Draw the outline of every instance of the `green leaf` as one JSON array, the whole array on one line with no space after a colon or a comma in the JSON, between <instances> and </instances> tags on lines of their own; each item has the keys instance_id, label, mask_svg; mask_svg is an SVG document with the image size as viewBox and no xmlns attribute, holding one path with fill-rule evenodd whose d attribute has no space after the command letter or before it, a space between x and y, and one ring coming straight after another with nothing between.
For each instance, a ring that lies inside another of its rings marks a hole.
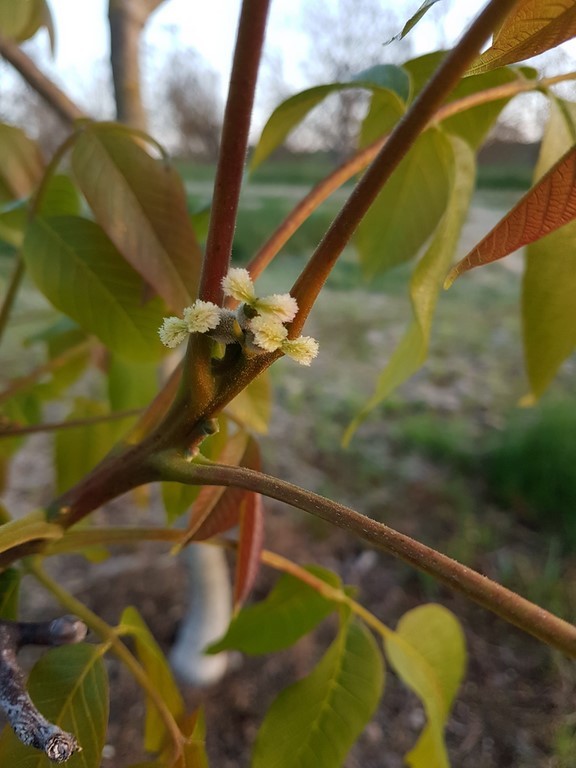
<instances>
[{"instance_id":1,"label":"green leaf","mask_svg":"<svg viewBox=\"0 0 576 768\"><path fill-rule=\"evenodd\" d=\"M379 701L384 683L384 668L381 654L373 637L363 624L355 620L348 620L343 624L338 635L322 659L310 675L282 692L269 709L256 741L252 768L335 768L342 765L347 753L370 719Z\"/></svg>"},{"instance_id":2,"label":"green leaf","mask_svg":"<svg viewBox=\"0 0 576 768\"><path fill-rule=\"evenodd\" d=\"M452 260L468 210L474 187L475 171L474 155L469 146L456 136L451 136L450 141L454 157L450 196L446 211L426 252L415 268L410 283L410 297L412 306L413 318L400 342L392 354L385 369L380 375L374 393L347 429L343 441L346 445L357 428L370 412L396 388L416 372L426 360L436 303L443 284L445 274Z\"/></svg>"},{"instance_id":3,"label":"green leaf","mask_svg":"<svg viewBox=\"0 0 576 768\"><path fill-rule=\"evenodd\" d=\"M453 174L453 155L449 138L439 129L429 129L418 138L409 153L400 163L360 224L355 238L364 272L368 277L372 277L412 258L434 230L445 211L450 191L450 181Z\"/></svg>"},{"instance_id":4,"label":"green leaf","mask_svg":"<svg viewBox=\"0 0 576 768\"><path fill-rule=\"evenodd\" d=\"M19 249L22 244L24 233L28 218L28 212L26 200L21 199L16 201L0 205L0 240ZM2 193L2 182L0 178L0 196Z\"/></svg>"},{"instance_id":5,"label":"green leaf","mask_svg":"<svg viewBox=\"0 0 576 768\"><path fill-rule=\"evenodd\" d=\"M107 383L111 411L119 411L127 409L141 408L149 404L159 390L159 371L156 363L136 363L112 354L109 359Z\"/></svg>"},{"instance_id":6,"label":"green leaf","mask_svg":"<svg viewBox=\"0 0 576 768\"><path fill-rule=\"evenodd\" d=\"M90 425L64 429L57 432L55 438L55 461L58 491L62 492L70 487L79 480L99 462L113 446L125 428L125 422L115 420L101 422ZM108 412L106 407L101 403L78 397L73 408L67 420L81 420L106 415Z\"/></svg>"},{"instance_id":7,"label":"green leaf","mask_svg":"<svg viewBox=\"0 0 576 768\"><path fill-rule=\"evenodd\" d=\"M410 768L448 768L449 764L444 741L444 729L450 710L464 674L466 658L464 636L460 625L451 612L439 605L432 604L419 607L405 614L400 620L396 632L386 636L385 643L386 655L391 665L402 680L421 700L427 716L427 723L416 745L405 758Z\"/></svg>"},{"instance_id":8,"label":"green leaf","mask_svg":"<svg viewBox=\"0 0 576 768\"><path fill-rule=\"evenodd\" d=\"M184 712L184 703L164 655L136 608L127 606L123 611L118 630L122 635L128 635L134 639L136 654L154 687L162 693L162 697L169 710L177 720ZM146 706L145 739L145 749L150 752L156 752L160 750L166 738L166 733L164 724L153 702L147 699Z\"/></svg>"},{"instance_id":9,"label":"green leaf","mask_svg":"<svg viewBox=\"0 0 576 768\"><path fill-rule=\"evenodd\" d=\"M250 382L247 387L226 406L226 413L241 424L243 428L263 434L267 432L271 414L272 402L270 381L268 370Z\"/></svg>"},{"instance_id":10,"label":"green leaf","mask_svg":"<svg viewBox=\"0 0 576 768\"><path fill-rule=\"evenodd\" d=\"M156 333L166 309L159 299L144 301L144 285L139 275L126 263L102 230L94 222L77 217L67 216L47 219L37 218L32 221L26 233L23 252L27 266L38 287L55 306L74 320L87 331L94 334L113 351L124 357L140 361L157 360L164 352Z\"/></svg>"},{"instance_id":11,"label":"green leaf","mask_svg":"<svg viewBox=\"0 0 576 768\"><path fill-rule=\"evenodd\" d=\"M401 40L411 31L438 0L425 0L414 14L409 19L405 24L401 31L389 40L387 44L392 42Z\"/></svg>"},{"instance_id":12,"label":"green leaf","mask_svg":"<svg viewBox=\"0 0 576 768\"><path fill-rule=\"evenodd\" d=\"M53 21L49 7L45 0L0 0L0 35L21 42L33 37L41 27L46 27L50 38L51 45L53 52L55 47Z\"/></svg>"},{"instance_id":13,"label":"green leaf","mask_svg":"<svg viewBox=\"0 0 576 768\"><path fill-rule=\"evenodd\" d=\"M54 216L80 216L82 209L82 202L78 190L72 181L68 176L61 174L55 174L50 177L42 194L38 212L42 217L47 218Z\"/></svg>"},{"instance_id":14,"label":"green leaf","mask_svg":"<svg viewBox=\"0 0 576 768\"><path fill-rule=\"evenodd\" d=\"M408 77L401 68L391 65L382 65L365 71L352 80L345 82L336 82L311 88L292 96L277 107L272 114L265 126L250 162L250 171L254 171L285 139L296 126L305 118L308 113L329 95L343 90L363 88L371 91L384 89L394 92L400 100L407 101L410 85Z\"/></svg>"},{"instance_id":15,"label":"green leaf","mask_svg":"<svg viewBox=\"0 0 576 768\"><path fill-rule=\"evenodd\" d=\"M89 124L76 141L72 155L72 167L77 180L97 220L124 258L166 302L172 310L179 312L196 298L201 262L201 254L188 216L185 191L180 178L170 165L153 158L143 148L141 139L130 136L124 128L108 124Z\"/></svg>"},{"instance_id":16,"label":"green leaf","mask_svg":"<svg viewBox=\"0 0 576 768\"><path fill-rule=\"evenodd\" d=\"M469 69L469 74L475 74L527 59L555 47L576 36L576 6L572 0L525 0L516 4L496 33L491 47L482 53Z\"/></svg>"},{"instance_id":17,"label":"green leaf","mask_svg":"<svg viewBox=\"0 0 576 768\"><path fill-rule=\"evenodd\" d=\"M0 123L0 203L16 200L27 197L33 192L40 181L44 171L44 164L38 145L27 137L25 133L18 128Z\"/></svg>"},{"instance_id":18,"label":"green leaf","mask_svg":"<svg viewBox=\"0 0 576 768\"><path fill-rule=\"evenodd\" d=\"M217 653L226 650L238 650L251 655L256 655L275 652L289 647L304 635L310 632L325 618L337 608L336 604L322 596L310 586L294 577L284 573L265 600L242 609L232 620L225 636L207 649L208 653ZM317 566L308 566L306 570L334 587L341 587L341 582L337 575L330 571Z\"/></svg>"},{"instance_id":19,"label":"green leaf","mask_svg":"<svg viewBox=\"0 0 576 768\"><path fill-rule=\"evenodd\" d=\"M43 715L67 732L73 733L83 750L75 754L66 764L67 768L100 768L102 757L102 750L104 746L108 719L108 681L100 647L96 645L80 644L59 647L45 653L33 668L28 681L28 690L33 701ZM21 768L50 768L54 766L45 754L24 745L17 739L10 727L6 726L0 736L0 765Z\"/></svg>"},{"instance_id":20,"label":"green leaf","mask_svg":"<svg viewBox=\"0 0 576 768\"><path fill-rule=\"evenodd\" d=\"M456 134L477 150L482 144L501 111L512 98L508 97L478 105L447 118L440 123L446 132ZM446 103L448 104L476 93L495 87L520 80L524 80L534 71L530 70L521 71L517 68L501 68L495 71L462 79L452 92ZM441 51L425 55L406 62L404 67L411 76L414 88L414 95L418 95L446 55Z\"/></svg>"},{"instance_id":21,"label":"green leaf","mask_svg":"<svg viewBox=\"0 0 576 768\"><path fill-rule=\"evenodd\" d=\"M33 392L43 402L57 397L76 380L86 369L91 359L91 350L88 342L88 335L69 318L61 315L56 321L43 327L37 332L26 338L25 346L40 343L45 345L47 352L47 363L51 364L60 357L59 361L41 381L33 383ZM39 412L38 419L43 416Z\"/></svg>"},{"instance_id":22,"label":"green leaf","mask_svg":"<svg viewBox=\"0 0 576 768\"><path fill-rule=\"evenodd\" d=\"M0 618L12 620L16 620L18 616L18 602L21 577L20 572L14 568L9 568L0 574Z\"/></svg>"},{"instance_id":23,"label":"green leaf","mask_svg":"<svg viewBox=\"0 0 576 768\"><path fill-rule=\"evenodd\" d=\"M359 147L364 147L385 136L402 116L405 111L405 104L392 91L376 90L372 95L368 112L362 123L360 132L359 143Z\"/></svg>"},{"instance_id":24,"label":"green leaf","mask_svg":"<svg viewBox=\"0 0 576 768\"><path fill-rule=\"evenodd\" d=\"M522 286L522 314L524 353L529 381L533 396L538 397L546 390L562 364L576 348L576 220L546 237L528 246L526 250L525 269ZM576 142L576 103L551 100L549 119L544 136L535 175L536 180L551 167L563 153Z\"/></svg>"}]
</instances>

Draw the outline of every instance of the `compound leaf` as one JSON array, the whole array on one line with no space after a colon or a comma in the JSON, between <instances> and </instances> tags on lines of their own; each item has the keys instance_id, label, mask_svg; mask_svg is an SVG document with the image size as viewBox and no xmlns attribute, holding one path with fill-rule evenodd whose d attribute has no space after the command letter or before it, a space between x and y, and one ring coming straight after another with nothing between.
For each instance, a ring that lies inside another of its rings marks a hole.
<instances>
[{"instance_id":1,"label":"compound leaf","mask_svg":"<svg viewBox=\"0 0 576 768\"><path fill-rule=\"evenodd\" d=\"M347 753L370 719L379 701L384 683L384 667L381 653L372 635L363 624L356 620L345 620L333 643L310 675L282 692L269 709L256 741L252 768L335 768L343 763Z\"/></svg>"}]
</instances>

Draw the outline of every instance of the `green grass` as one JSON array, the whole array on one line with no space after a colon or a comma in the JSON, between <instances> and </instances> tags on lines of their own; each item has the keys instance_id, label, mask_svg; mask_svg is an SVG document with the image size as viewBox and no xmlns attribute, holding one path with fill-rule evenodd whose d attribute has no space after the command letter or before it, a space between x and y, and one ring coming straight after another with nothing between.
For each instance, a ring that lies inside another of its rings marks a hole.
<instances>
[{"instance_id":1,"label":"green grass","mask_svg":"<svg viewBox=\"0 0 576 768\"><path fill-rule=\"evenodd\" d=\"M486 472L491 491L498 499L511 507L522 520L539 529L556 533L560 537L565 548L575 550L576 544L576 401L568 399L549 401L534 409L517 411L511 416L504 430L492 436L485 460Z\"/></svg>"}]
</instances>

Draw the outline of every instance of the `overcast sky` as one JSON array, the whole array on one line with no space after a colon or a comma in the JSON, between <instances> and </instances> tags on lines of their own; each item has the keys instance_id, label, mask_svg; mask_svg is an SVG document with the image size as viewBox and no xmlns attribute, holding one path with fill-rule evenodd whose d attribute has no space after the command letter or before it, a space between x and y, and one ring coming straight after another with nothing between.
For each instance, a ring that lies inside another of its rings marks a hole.
<instances>
[{"instance_id":1,"label":"overcast sky","mask_svg":"<svg viewBox=\"0 0 576 768\"><path fill-rule=\"evenodd\" d=\"M43 31L32 43L33 54L55 79L60 82L78 103L90 113L108 117L113 115L108 57L107 0L49 0L56 26L56 56L50 61L47 36ZM151 94L157 87L163 61L170 50L192 48L200 54L208 66L219 74L223 100L230 67L241 0L167 0L149 20L142 43L142 58L145 93ZM309 85L304 72L307 57L313 56L310 37L305 33L303 20L320 1L335 7L341 0L272 0L270 18L267 30L266 50L282 63L282 77L290 93ZM410 34L415 56L455 41L469 22L484 5L483 0L440 0ZM398 19L396 32L421 4L421 0L382 0L382 9L393 9ZM261 97L257 101L253 129L258 132L275 103ZM9 80L13 75L8 66L0 67L0 77ZM105 107L95 112L95 102ZM573 53L576 46L571 43L569 48ZM523 97L527 105L531 97ZM155 104L151 96L147 103Z\"/></svg>"},{"instance_id":2,"label":"overcast sky","mask_svg":"<svg viewBox=\"0 0 576 768\"><path fill-rule=\"evenodd\" d=\"M201 3L190 0L167 0L152 17L147 28L144 40L147 50L163 52L175 45L195 48L211 67L220 73L222 84L226 83L230 65L240 4L239 0L210 0ZM108 47L108 33L106 21L107 0L50 0L56 25L57 45L55 64L57 71L77 97L81 94L86 81L93 77L95 65L106 58ZM314 0L273 0L267 34L267 47L282 59L285 78L295 89L304 85L302 63L309 50L309 41L302 29L302 16L314 5ZM454 38L466 22L484 4L476 0L444 0L435 7L413 32L414 43L420 53L433 49L440 39ZM400 24L419 7L421 0L383 0L382 8L393 7L399 18ZM440 6L451 8L440 29L437 20ZM339 0L326 0L335 5Z\"/></svg>"}]
</instances>

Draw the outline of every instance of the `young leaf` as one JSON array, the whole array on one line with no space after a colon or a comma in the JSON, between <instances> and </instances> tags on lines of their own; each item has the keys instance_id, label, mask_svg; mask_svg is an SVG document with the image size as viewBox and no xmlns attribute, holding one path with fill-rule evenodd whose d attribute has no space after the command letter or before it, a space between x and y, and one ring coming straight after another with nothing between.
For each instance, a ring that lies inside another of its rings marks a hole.
<instances>
[{"instance_id":1,"label":"young leaf","mask_svg":"<svg viewBox=\"0 0 576 768\"><path fill-rule=\"evenodd\" d=\"M178 312L191 303L196 296L201 260L200 250L192 229L186 207L186 198L182 182L172 167L151 157L136 139L119 127L109 124L90 124L77 139L72 155L73 170L80 187L101 226L126 260L166 302L172 310Z\"/></svg>"},{"instance_id":2,"label":"young leaf","mask_svg":"<svg viewBox=\"0 0 576 768\"><path fill-rule=\"evenodd\" d=\"M134 639L135 643L136 654L147 674L157 690L161 691L163 700L176 719L184 714L184 703L164 655L136 608L128 606L123 612L118 630L122 635L128 635ZM146 708L145 739L145 749L150 752L156 752L160 750L166 738L165 728L153 702L147 699Z\"/></svg>"},{"instance_id":3,"label":"young leaf","mask_svg":"<svg viewBox=\"0 0 576 768\"><path fill-rule=\"evenodd\" d=\"M450 768L443 736L444 727L454 699L464 674L466 656L463 632L456 618L446 609L439 605L430 604L421 606L406 613L399 622L396 632L385 638L386 655L391 665L403 681L422 701L427 717L427 723L416 745L405 758L410 768Z\"/></svg>"},{"instance_id":4,"label":"young leaf","mask_svg":"<svg viewBox=\"0 0 576 768\"><path fill-rule=\"evenodd\" d=\"M483 103L447 118L440 123L446 132L456 134L465 140L475 149L480 147L504 106L511 100L507 98ZM504 67L495 71L465 78L460 81L447 100L447 104L494 87L535 76L536 72L526 67L521 69ZM414 90L413 97L419 94L445 56L445 51L438 51L418 57L407 62L403 66L410 75Z\"/></svg>"},{"instance_id":5,"label":"young leaf","mask_svg":"<svg viewBox=\"0 0 576 768\"><path fill-rule=\"evenodd\" d=\"M325 618L336 609L335 603L325 598L310 586L295 577L285 574L280 577L275 586L265 600L242 609L233 619L225 636L207 649L208 653L217 653L226 650L238 650L250 655L257 655L279 651L289 647L304 635L310 632ZM335 587L342 586L339 577L332 572L317 566L310 566L305 569Z\"/></svg>"},{"instance_id":6,"label":"young leaf","mask_svg":"<svg viewBox=\"0 0 576 768\"><path fill-rule=\"evenodd\" d=\"M54 50L54 30L52 18L49 7L45 0L1 0L0 5L0 34L17 42L22 42L32 37L43 25L47 28L51 43L52 50Z\"/></svg>"},{"instance_id":7,"label":"young leaf","mask_svg":"<svg viewBox=\"0 0 576 768\"><path fill-rule=\"evenodd\" d=\"M355 240L364 272L368 277L372 277L412 258L434 230L445 211L450 191L450 180L453 174L453 156L449 138L439 129L429 129L418 138L409 153L401 162L358 227Z\"/></svg>"},{"instance_id":8,"label":"young leaf","mask_svg":"<svg viewBox=\"0 0 576 768\"><path fill-rule=\"evenodd\" d=\"M387 90L395 94L400 101L407 101L410 88L409 78L401 68L391 65L382 65L365 71L352 80L345 82L336 82L311 88L294 95L278 106L272 114L265 126L250 162L250 170L254 171L286 138L294 128L303 121L307 114L330 94L350 89Z\"/></svg>"},{"instance_id":9,"label":"young leaf","mask_svg":"<svg viewBox=\"0 0 576 768\"><path fill-rule=\"evenodd\" d=\"M446 289L463 273L472 269L501 259L525 245L532 243L553 232L576 218L576 146L572 146L558 161L521 199L503 219L461 260L450 271L445 282Z\"/></svg>"},{"instance_id":10,"label":"young leaf","mask_svg":"<svg viewBox=\"0 0 576 768\"><path fill-rule=\"evenodd\" d=\"M387 44L396 41L402 40L417 24L438 0L425 0L418 9L405 24L401 31L389 40Z\"/></svg>"},{"instance_id":11,"label":"young leaf","mask_svg":"<svg viewBox=\"0 0 576 768\"><path fill-rule=\"evenodd\" d=\"M55 306L74 320L87 331L96 335L112 350L126 358L143 361L159 359L164 352L156 334L166 308L158 298L145 302L143 294L144 286L142 279L123 259L107 236L94 222L76 217L66 216L47 219L35 218L27 229L23 251L25 261L38 287Z\"/></svg>"},{"instance_id":12,"label":"young leaf","mask_svg":"<svg viewBox=\"0 0 576 768\"><path fill-rule=\"evenodd\" d=\"M444 215L425 254L414 269L410 284L410 297L414 317L400 342L392 354L384 371L380 374L375 392L356 417L346 431L343 442L347 444L362 420L397 387L415 373L426 360L433 319L438 295L441 289L445 273L453 257L468 210L474 186L475 168L473 152L465 142L455 136L451 136L450 141L454 155L454 176L451 183L450 198Z\"/></svg>"},{"instance_id":13,"label":"young leaf","mask_svg":"<svg viewBox=\"0 0 576 768\"><path fill-rule=\"evenodd\" d=\"M115 355L109 355L107 385L111 412L144 407L152 400L159 388L159 382L158 367L156 363L137 363Z\"/></svg>"},{"instance_id":14,"label":"young leaf","mask_svg":"<svg viewBox=\"0 0 576 768\"><path fill-rule=\"evenodd\" d=\"M126 426L124 421L105 421L91 425L61 430L56 433L55 442L55 460L58 490L61 492L67 489L80 479L97 464L112 447ZM105 415L108 411L102 403L86 399L78 398L69 416L69 420L80 420Z\"/></svg>"},{"instance_id":15,"label":"young leaf","mask_svg":"<svg viewBox=\"0 0 576 768\"><path fill-rule=\"evenodd\" d=\"M100 768L102 757L102 751L105 741L108 718L108 681L100 647L96 645L80 644L63 646L47 651L33 668L28 681L28 690L33 701L43 715L64 730L74 734L83 749L77 753L65 764L70 768ZM54 765L43 753L23 745L16 737L10 727L6 726L0 736L0 765L22 768L49 768Z\"/></svg>"},{"instance_id":16,"label":"young leaf","mask_svg":"<svg viewBox=\"0 0 576 768\"><path fill-rule=\"evenodd\" d=\"M360 148L364 147L385 136L402 116L405 111L405 103L400 100L393 92L384 90L376 90L372 95L370 102L370 106L365 118L362 122L358 144Z\"/></svg>"},{"instance_id":17,"label":"young leaf","mask_svg":"<svg viewBox=\"0 0 576 768\"><path fill-rule=\"evenodd\" d=\"M21 576L19 570L10 568L0 574L0 618L12 620L16 620L18 615L18 601Z\"/></svg>"},{"instance_id":18,"label":"young leaf","mask_svg":"<svg viewBox=\"0 0 576 768\"><path fill-rule=\"evenodd\" d=\"M186 718L182 725L182 732L189 737L184 747L184 763L180 768L208 768L208 760L205 747L206 733L206 728L205 717L203 709L199 709L190 716Z\"/></svg>"},{"instance_id":19,"label":"young leaf","mask_svg":"<svg viewBox=\"0 0 576 768\"><path fill-rule=\"evenodd\" d=\"M42 177L44 169L44 164L38 145L30 139L18 128L0 123L0 203L11 201L27 197L33 192Z\"/></svg>"},{"instance_id":20,"label":"young leaf","mask_svg":"<svg viewBox=\"0 0 576 768\"><path fill-rule=\"evenodd\" d=\"M379 701L384 683L384 668L381 654L373 637L364 625L355 620L346 620L333 643L311 674L282 692L269 709L256 741L252 768L335 768L342 765L347 753L370 719Z\"/></svg>"},{"instance_id":21,"label":"young leaf","mask_svg":"<svg viewBox=\"0 0 576 768\"><path fill-rule=\"evenodd\" d=\"M576 5L570 0L521 0L507 17L495 36L491 47L479 56L469 69L468 74L475 74L527 59L555 47L576 36Z\"/></svg>"},{"instance_id":22,"label":"young leaf","mask_svg":"<svg viewBox=\"0 0 576 768\"><path fill-rule=\"evenodd\" d=\"M186 541L202 540L230 528L237 524L239 516L240 504L247 492L241 489L218 486L204 486L200 490L192 507L186 529ZM238 432L229 439L218 458L219 462L235 466L249 466L253 468L259 468L259 448L255 441L245 433Z\"/></svg>"},{"instance_id":23,"label":"young leaf","mask_svg":"<svg viewBox=\"0 0 576 768\"><path fill-rule=\"evenodd\" d=\"M68 176L61 174L55 174L50 177L42 194L38 213L45 218L68 215L73 216L80 216L82 209L82 202L78 190Z\"/></svg>"},{"instance_id":24,"label":"young leaf","mask_svg":"<svg viewBox=\"0 0 576 768\"><path fill-rule=\"evenodd\" d=\"M245 429L254 431L262 434L267 432L271 414L272 402L269 372L266 371L248 384L226 407L226 412Z\"/></svg>"},{"instance_id":25,"label":"young leaf","mask_svg":"<svg viewBox=\"0 0 576 768\"><path fill-rule=\"evenodd\" d=\"M542 395L563 363L576 346L576 221L572 222L526 248L525 270L522 287L522 313L524 352L528 376L532 393L536 397ZM571 147L576 139L576 104L551 100L549 121L545 132L535 173L536 179L549 168L566 148Z\"/></svg>"},{"instance_id":26,"label":"young leaf","mask_svg":"<svg viewBox=\"0 0 576 768\"><path fill-rule=\"evenodd\" d=\"M262 498L260 494L250 492L245 498L240 514L239 539L234 586L234 605L237 609L247 598L253 586L260 567L260 557L264 542L264 512Z\"/></svg>"}]
</instances>

